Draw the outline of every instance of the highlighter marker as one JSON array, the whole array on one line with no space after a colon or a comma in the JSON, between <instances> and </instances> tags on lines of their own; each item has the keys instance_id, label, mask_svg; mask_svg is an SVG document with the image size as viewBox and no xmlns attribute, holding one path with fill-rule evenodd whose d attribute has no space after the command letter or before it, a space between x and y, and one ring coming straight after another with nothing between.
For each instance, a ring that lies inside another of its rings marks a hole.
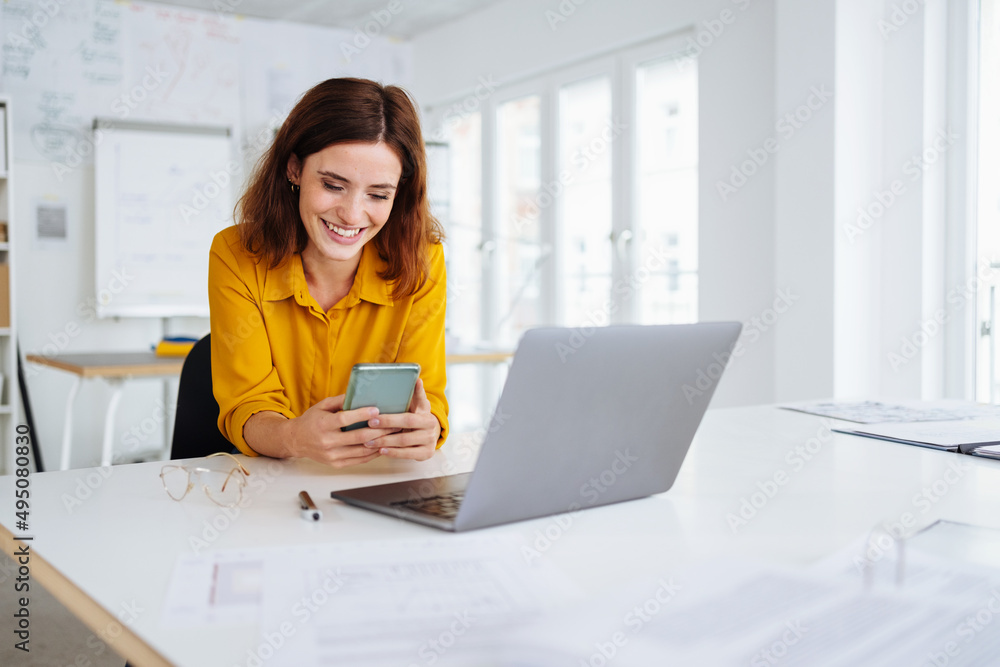
<instances>
[{"instance_id":1,"label":"highlighter marker","mask_svg":"<svg viewBox=\"0 0 1000 667\"><path fill-rule=\"evenodd\" d=\"M301 491L299 494L299 498L302 518L308 521L319 521L322 517L322 513L315 505L307 491Z\"/></svg>"}]
</instances>

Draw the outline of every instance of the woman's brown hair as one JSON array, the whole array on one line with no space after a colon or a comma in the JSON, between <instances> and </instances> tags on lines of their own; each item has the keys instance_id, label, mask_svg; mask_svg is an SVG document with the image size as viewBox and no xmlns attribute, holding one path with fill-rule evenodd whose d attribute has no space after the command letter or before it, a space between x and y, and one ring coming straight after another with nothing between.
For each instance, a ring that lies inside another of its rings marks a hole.
<instances>
[{"instance_id":1,"label":"woman's brown hair","mask_svg":"<svg viewBox=\"0 0 1000 667\"><path fill-rule=\"evenodd\" d=\"M427 194L425 149L416 108L404 89L362 79L340 78L323 81L305 93L280 128L271 146L260 159L248 188L236 205L236 216L242 244L247 251L273 269L290 254L301 251L307 246L308 236L299 214L298 194L292 191L287 180L287 163L293 153L301 161L333 144L351 142L385 143L396 153L402 163L402 173L389 219L372 242L387 267L381 278L393 283L393 298L398 299L416 292L428 276L429 245L443 240L443 229L430 213Z\"/></svg>"}]
</instances>

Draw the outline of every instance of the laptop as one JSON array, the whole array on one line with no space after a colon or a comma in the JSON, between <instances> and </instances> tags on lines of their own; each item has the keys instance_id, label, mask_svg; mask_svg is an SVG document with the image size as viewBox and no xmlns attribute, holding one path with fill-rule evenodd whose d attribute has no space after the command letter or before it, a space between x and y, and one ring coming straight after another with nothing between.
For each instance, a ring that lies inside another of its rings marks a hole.
<instances>
[{"instance_id":1,"label":"laptop","mask_svg":"<svg viewBox=\"0 0 1000 667\"><path fill-rule=\"evenodd\" d=\"M741 331L739 322L675 325L630 325L584 328L542 328L526 331L517 349L473 472L336 491L330 495L348 504L449 531L465 531L636 499L669 490L675 479Z\"/></svg>"}]
</instances>

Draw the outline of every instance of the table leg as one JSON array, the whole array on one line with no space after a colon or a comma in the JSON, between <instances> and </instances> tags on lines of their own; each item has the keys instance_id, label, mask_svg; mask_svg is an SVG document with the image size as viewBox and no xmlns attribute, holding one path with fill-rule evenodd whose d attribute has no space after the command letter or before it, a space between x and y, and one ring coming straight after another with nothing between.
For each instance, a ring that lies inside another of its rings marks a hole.
<instances>
[{"instance_id":1,"label":"table leg","mask_svg":"<svg viewBox=\"0 0 1000 667\"><path fill-rule=\"evenodd\" d=\"M66 401L62 447L60 466L60 470L68 470L70 465L73 411L76 396L82 381L81 376L74 375L72 384Z\"/></svg>"},{"instance_id":2,"label":"table leg","mask_svg":"<svg viewBox=\"0 0 1000 667\"><path fill-rule=\"evenodd\" d=\"M124 382L121 378L109 378L108 381L113 388L113 392L108 407L105 421L101 465L103 468L112 464L114 444L114 427L116 412L121 398Z\"/></svg>"}]
</instances>

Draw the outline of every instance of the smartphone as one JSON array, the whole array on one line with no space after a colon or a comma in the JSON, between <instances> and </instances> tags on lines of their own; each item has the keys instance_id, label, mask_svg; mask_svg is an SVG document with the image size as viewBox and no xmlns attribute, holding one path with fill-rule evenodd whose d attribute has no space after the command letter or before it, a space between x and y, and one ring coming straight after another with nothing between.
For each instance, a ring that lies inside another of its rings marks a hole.
<instances>
[{"instance_id":1,"label":"smartphone","mask_svg":"<svg viewBox=\"0 0 1000 667\"><path fill-rule=\"evenodd\" d=\"M380 414L407 413L420 371L420 365L416 363L389 363L383 364L363 363L353 365L345 397L344 410L348 410L365 407L378 407ZM341 428L343 432L365 427L368 421L363 421Z\"/></svg>"}]
</instances>

